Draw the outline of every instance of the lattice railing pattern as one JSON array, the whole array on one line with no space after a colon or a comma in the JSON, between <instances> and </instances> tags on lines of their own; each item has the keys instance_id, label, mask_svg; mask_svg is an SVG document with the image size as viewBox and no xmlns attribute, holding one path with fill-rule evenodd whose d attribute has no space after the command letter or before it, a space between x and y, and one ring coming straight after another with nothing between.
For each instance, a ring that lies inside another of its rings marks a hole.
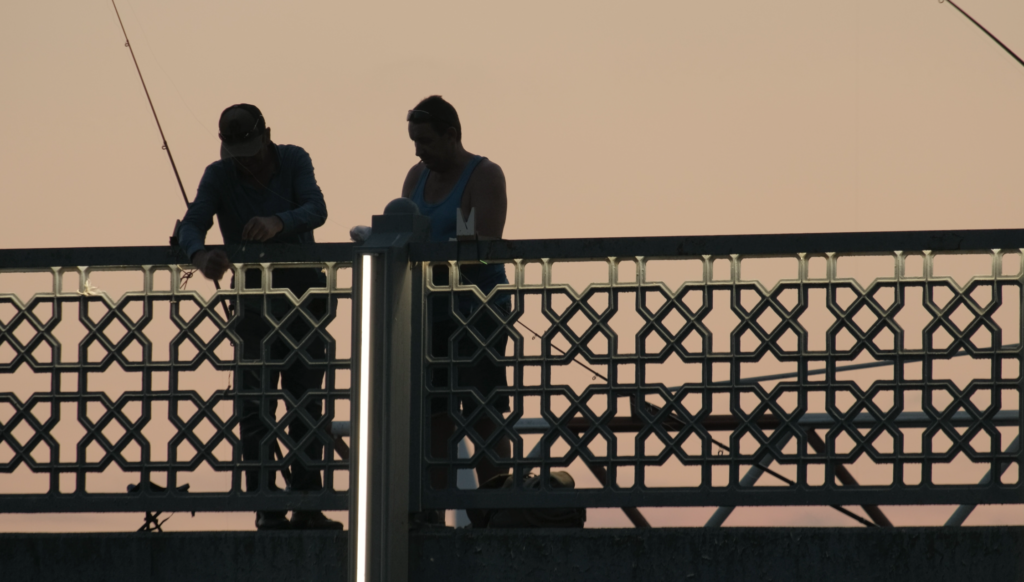
<instances>
[{"instance_id":1,"label":"lattice railing pattern","mask_svg":"<svg viewBox=\"0 0 1024 582\"><path fill-rule=\"evenodd\" d=\"M1021 426L1021 253L1017 249L969 253L895 252L878 255L844 254L654 258L614 257L594 261L517 260L505 263L510 283L485 296L457 275L462 262L424 264L424 359L422 465L426 504L437 507L486 507L490 505L755 505L768 504L1008 502L1020 497L1018 438ZM457 471L478 467L483 459L521 475L568 469L582 489L570 497L529 495L510 502L507 491L482 499L457 490ZM460 382L436 382L435 377L455 378L484 359L503 365L509 386L486 393ZM457 425L443 456L430 453L431 400ZM449 319L448 349L437 348L434 327ZM485 439L476 428L485 417L501 427L497 435ZM428 472L447 470L447 488L432 490ZM512 458L503 458L494 451L500 435L512 440ZM776 475L742 481L754 466L770 467ZM469 457L457 458L459 440L471 443ZM508 396L511 412L501 414L494 406ZM837 472L845 467L857 482L842 482ZM979 486L985 472L993 468L997 478ZM509 337L507 350L497 349L502 333ZM460 413L458 403L475 403Z\"/></svg>"},{"instance_id":2,"label":"lattice railing pattern","mask_svg":"<svg viewBox=\"0 0 1024 582\"><path fill-rule=\"evenodd\" d=\"M270 281L274 271L295 268L326 275L326 283L298 297L287 289L260 283L249 288L241 284L206 294L192 289L200 284L177 265L145 265L114 268L62 267L29 271L0 270L0 505L8 512L36 498L84 500L62 503L60 511L111 510L119 503L115 497L100 505L85 503L91 493L121 493L116 498L133 499L126 486L143 482L172 488L190 484L190 496L216 494L218 511L266 508L266 478L261 493L245 493L244 470L257 468L270 477L296 460L323 474L326 509L345 504L327 498L347 490L347 462L334 453L329 428L332 419L347 419L351 297L350 263L237 265L261 281ZM237 388L246 373L257 379L291 366L301 361L306 369L326 372L320 387L297 396L263 382L261 389L242 395ZM254 402L270 435L261 443L259 461L243 461L239 427L243 398ZM249 357L240 349L239 325L245 325L245 313L255 313L267 334ZM98 288L97 279L113 274L139 283L119 297ZM29 297L10 292L2 284L28 274L43 282ZM315 440L326 445L325 459L311 459L303 450ZM296 419L310 430L296 442L287 428ZM25 478L43 474L49 479L25 488ZM321 407L324 415L316 421L304 408Z\"/></svg>"}]
</instances>

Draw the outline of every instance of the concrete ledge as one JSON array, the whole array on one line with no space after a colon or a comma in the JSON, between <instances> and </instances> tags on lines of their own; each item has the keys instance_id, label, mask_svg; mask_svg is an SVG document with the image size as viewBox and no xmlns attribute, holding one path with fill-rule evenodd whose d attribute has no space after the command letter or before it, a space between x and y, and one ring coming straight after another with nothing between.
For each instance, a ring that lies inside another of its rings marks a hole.
<instances>
[{"instance_id":1,"label":"concrete ledge","mask_svg":"<svg viewBox=\"0 0 1024 582\"><path fill-rule=\"evenodd\" d=\"M748 528L554 531L550 530L522 530L426 533L413 537L411 572L417 572L417 581L484 580L491 582L552 582L609 580L619 582L706 581L804 581L855 582L890 580L932 582L976 580L1024 580L1024 527L910 528L886 529L823 528Z\"/></svg>"},{"instance_id":2,"label":"concrete ledge","mask_svg":"<svg viewBox=\"0 0 1024 582\"><path fill-rule=\"evenodd\" d=\"M841 528L757 528L618 530L516 530L490 531L444 530L412 533L410 579L419 582L449 581L528 582L612 581L622 582L775 580L829 582L884 580L935 582L970 580L1024 580L1024 527L989 527L981 528L904 528L888 530ZM119 580L249 582L293 580L338 582L347 578L347 532L200 532L152 534L0 534L0 580L111 582Z\"/></svg>"},{"instance_id":3,"label":"concrete ledge","mask_svg":"<svg viewBox=\"0 0 1024 582\"><path fill-rule=\"evenodd\" d=\"M313 582L344 580L347 560L347 532L190 532L182 533L8 534L0 534L0 581L102 582L137 581L166 582L280 582L284 580L297 580Z\"/></svg>"}]
</instances>

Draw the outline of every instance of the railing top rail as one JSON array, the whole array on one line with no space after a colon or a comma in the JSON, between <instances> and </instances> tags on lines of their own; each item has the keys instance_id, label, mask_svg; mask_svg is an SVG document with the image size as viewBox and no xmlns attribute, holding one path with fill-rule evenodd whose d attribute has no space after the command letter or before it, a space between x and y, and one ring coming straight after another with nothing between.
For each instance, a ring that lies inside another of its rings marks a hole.
<instances>
[{"instance_id":1,"label":"railing top rail","mask_svg":"<svg viewBox=\"0 0 1024 582\"><path fill-rule=\"evenodd\" d=\"M189 260L178 247L164 246L68 248L16 249L0 249L0 268L8 269L91 266L101 267L180 264L189 264ZM231 245L224 247L232 262L239 263L314 262L350 262L353 258L354 243L322 243L310 245L259 243L252 243L244 246Z\"/></svg>"},{"instance_id":2,"label":"railing top rail","mask_svg":"<svg viewBox=\"0 0 1024 582\"><path fill-rule=\"evenodd\" d=\"M921 231L691 236L513 240L413 244L410 257L415 261L550 259L576 259L643 256L648 257L752 255L770 255L804 253L883 253L897 250L906 252L935 251L973 251L995 249L1024 248L1024 229L999 229L993 230ZM0 268L37 268L91 266L96 267L171 264L185 264L189 262L179 248L164 246L16 249L0 249ZM351 261L356 244L350 243L320 243L311 245L255 244L225 247L232 261L238 263Z\"/></svg>"},{"instance_id":3,"label":"railing top rail","mask_svg":"<svg viewBox=\"0 0 1024 582\"><path fill-rule=\"evenodd\" d=\"M703 255L724 256L733 254L768 255L806 253L883 253L897 250L906 252L935 251L971 251L997 249L1024 248L1024 229L1001 229L995 230L918 231L843 233L775 234L658 237L510 240L484 241L465 243L450 242L415 245L411 250L411 258L415 261L547 259L574 259L641 256L651 257L699 256Z\"/></svg>"}]
</instances>

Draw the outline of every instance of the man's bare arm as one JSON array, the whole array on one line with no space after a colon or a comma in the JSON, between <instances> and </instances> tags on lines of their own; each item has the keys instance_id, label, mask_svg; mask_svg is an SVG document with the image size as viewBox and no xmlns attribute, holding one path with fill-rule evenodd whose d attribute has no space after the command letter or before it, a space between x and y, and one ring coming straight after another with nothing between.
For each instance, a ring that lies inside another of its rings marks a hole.
<instances>
[{"instance_id":1,"label":"man's bare arm","mask_svg":"<svg viewBox=\"0 0 1024 582\"><path fill-rule=\"evenodd\" d=\"M463 215L468 218L470 212L475 210L475 224L478 237L482 239L501 239L506 219L507 209L507 197L505 177L500 167L486 159L476 170L472 179L467 187L462 206Z\"/></svg>"}]
</instances>

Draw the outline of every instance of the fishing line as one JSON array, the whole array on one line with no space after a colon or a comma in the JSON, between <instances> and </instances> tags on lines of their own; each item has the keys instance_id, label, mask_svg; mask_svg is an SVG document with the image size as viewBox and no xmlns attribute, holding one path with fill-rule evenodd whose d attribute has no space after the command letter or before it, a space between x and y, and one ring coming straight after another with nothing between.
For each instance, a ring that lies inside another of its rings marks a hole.
<instances>
[{"instance_id":1,"label":"fishing line","mask_svg":"<svg viewBox=\"0 0 1024 582\"><path fill-rule=\"evenodd\" d=\"M878 525L865 519L841 506L835 505L830 505L831 508L851 518L868 527L878 527ZM790 485L797 485L796 482L767 467L760 467L764 472ZM609 382L608 378L592 368L581 362L574 356L572 362L582 367L593 374L595 378L599 378L606 382ZM731 448L713 437L708 435L710 441L725 451L731 451ZM539 339L540 335L525 324L517 320L515 323L521 326L531 333L535 339ZM567 355L567 353L550 341L549 345L563 355ZM670 411L669 416L681 422L685 421L672 411Z\"/></svg>"},{"instance_id":2,"label":"fishing line","mask_svg":"<svg viewBox=\"0 0 1024 582\"><path fill-rule=\"evenodd\" d=\"M987 35L1019 63L1024 67L1024 61L998 38L981 24L962 9L952 0L939 0L939 4L948 2L952 6Z\"/></svg>"},{"instance_id":3,"label":"fishing line","mask_svg":"<svg viewBox=\"0 0 1024 582\"><path fill-rule=\"evenodd\" d=\"M594 378L599 378L605 382L609 382L608 378L592 368L581 362L575 357L573 357L572 362L577 364L593 374ZM542 336L530 328L520 321L516 319L515 323L521 326L533 335L534 339L538 339ZM553 341L548 344L562 355L567 355L567 353L556 345L555 345Z\"/></svg>"},{"instance_id":4,"label":"fishing line","mask_svg":"<svg viewBox=\"0 0 1024 582\"><path fill-rule=\"evenodd\" d=\"M157 53L153 48L141 19L139 18L132 2L128 2L130 10L135 18L144 37L144 41L149 49L153 59L156 63L172 86L182 103L192 116L197 123L212 137L216 137L202 121L198 117L191 108L174 82L172 77L166 71L157 57Z\"/></svg>"}]
</instances>

